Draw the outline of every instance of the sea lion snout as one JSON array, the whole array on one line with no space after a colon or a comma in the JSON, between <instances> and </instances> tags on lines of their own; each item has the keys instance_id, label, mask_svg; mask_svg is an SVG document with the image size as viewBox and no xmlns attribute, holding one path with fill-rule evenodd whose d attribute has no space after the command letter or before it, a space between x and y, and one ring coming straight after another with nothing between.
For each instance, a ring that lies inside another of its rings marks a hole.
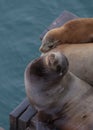
<instances>
[{"instance_id":1,"label":"sea lion snout","mask_svg":"<svg viewBox=\"0 0 93 130\"><path fill-rule=\"evenodd\" d=\"M47 42L44 38L42 41L42 45L40 46L39 51L44 52L44 53L47 52L53 48L54 48L54 44L55 45L53 41L48 41L47 39Z\"/></svg>"},{"instance_id":2,"label":"sea lion snout","mask_svg":"<svg viewBox=\"0 0 93 130\"><path fill-rule=\"evenodd\" d=\"M59 43L59 39L56 39L54 35L53 37L51 34L54 29L50 31L48 32L50 33L46 33L42 40L42 43L39 49L40 51L45 53L46 52L47 52L52 49L56 47Z\"/></svg>"},{"instance_id":3,"label":"sea lion snout","mask_svg":"<svg viewBox=\"0 0 93 130\"><path fill-rule=\"evenodd\" d=\"M50 40L50 39L46 41L45 37L42 41L42 45L40 46L39 51L43 52L44 53L45 53L49 51L62 43L62 42L63 41L54 39Z\"/></svg>"},{"instance_id":4,"label":"sea lion snout","mask_svg":"<svg viewBox=\"0 0 93 130\"><path fill-rule=\"evenodd\" d=\"M44 52L44 53L47 52L53 48L54 48L53 45L46 46L42 45L41 45L39 49L39 51Z\"/></svg>"},{"instance_id":5,"label":"sea lion snout","mask_svg":"<svg viewBox=\"0 0 93 130\"><path fill-rule=\"evenodd\" d=\"M48 54L46 58L47 58L47 63L49 67L50 68L57 72L59 75L64 75L68 70L68 65L69 67L68 61L66 57L66 55L65 57L62 53L58 52L52 52Z\"/></svg>"}]
</instances>

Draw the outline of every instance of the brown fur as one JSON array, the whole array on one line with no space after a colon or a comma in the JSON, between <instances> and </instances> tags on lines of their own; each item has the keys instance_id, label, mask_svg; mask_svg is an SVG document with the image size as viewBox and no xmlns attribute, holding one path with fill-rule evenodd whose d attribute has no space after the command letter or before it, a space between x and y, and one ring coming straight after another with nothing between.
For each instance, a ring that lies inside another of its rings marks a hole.
<instances>
[{"instance_id":1,"label":"brown fur","mask_svg":"<svg viewBox=\"0 0 93 130\"><path fill-rule=\"evenodd\" d=\"M57 45L65 43L84 43L93 42L93 18L77 18L79 19L72 20L68 22L61 27L53 29L47 32L44 37L42 41L42 46L41 44L40 51L42 52L46 52L53 48L55 48Z\"/></svg>"},{"instance_id":2,"label":"brown fur","mask_svg":"<svg viewBox=\"0 0 93 130\"><path fill-rule=\"evenodd\" d=\"M45 107L47 106L48 102L50 102L48 99L47 104L43 104L42 105L42 101L44 103L44 96L43 98L41 94L41 100L39 97L39 91L40 93L44 91L46 91L49 87L49 89L53 86L57 84L61 78L67 71L68 67L68 62L64 56L63 54L62 57L63 55L62 59L63 59L60 64L55 64L54 66L54 61L53 57L51 60L51 54L48 54L48 56L46 55L39 58L30 63L29 64L26 69L25 74L25 84L28 97L30 98L31 104L35 105L39 110L40 107L40 111ZM46 98L49 95L45 95L45 100ZM41 106L40 104L41 101ZM60 65L61 63L61 67ZM62 72L62 76L61 75ZM53 56L53 53L52 54Z\"/></svg>"}]
</instances>

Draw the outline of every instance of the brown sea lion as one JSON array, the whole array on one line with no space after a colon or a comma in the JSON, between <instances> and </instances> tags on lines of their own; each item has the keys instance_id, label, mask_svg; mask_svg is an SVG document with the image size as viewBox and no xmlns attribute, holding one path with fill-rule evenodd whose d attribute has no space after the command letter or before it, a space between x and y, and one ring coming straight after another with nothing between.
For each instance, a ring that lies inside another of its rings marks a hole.
<instances>
[{"instance_id":1,"label":"brown sea lion","mask_svg":"<svg viewBox=\"0 0 93 130\"><path fill-rule=\"evenodd\" d=\"M41 111L41 116L42 118L42 114L49 115L45 117L50 117L51 121L53 122L54 126L60 129L61 130L93 130L93 112L92 114L93 106L93 88L88 84L78 78L69 71L69 64L67 59L62 53L58 52L51 52L38 58L32 62L28 65L25 71L25 86L27 95L31 103L40 113Z\"/></svg>"},{"instance_id":2,"label":"brown sea lion","mask_svg":"<svg viewBox=\"0 0 93 130\"><path fill-rule=\"evenodd\" d=\"M77 18L79 19L72 20L66 23L62 26L58 28L53 29L47 32L44 37L42 41L41 48L40 46L40 51L45 53L46 52L53 48L55 48L57 45L65 43L84 43L93 42L93 18Z\"/></svg>"},{"instance_id":3,"label":"brown sea lion","mask_svg":"<svg viewBox=\"0 0 93 130\"><path fill-rule=\"evenodd\" d=\"M62 57L59 61L57 60L55 60L55 58L58 59L58 58L60 54L59 51L56 56L52 53L51 55L46 55L42 56L39 58L30 63L29 64L26 69L25 74L25 85L27 94L30 99L31 103L32 104L39 110L46 109L44 108L49 109L47 108L48 104L52 104L50 103L54 101L51 101L55 99L47 100L48 101L44 102L46 99L46 98L48 99L47 95L48 96L52 96L51 92L49 95L49 92L45 94L40 96L41 91L45 91L49 88L50 90L51 86L52 86L56 85L59 81L66 72L68 68L68 62L63 54L61 57ZM52 65L53 63L54 65L54 66ZM61 63L62 67L60 65ZM56 66L57 64L57 68Z\"/></svg>"}]
</instances>

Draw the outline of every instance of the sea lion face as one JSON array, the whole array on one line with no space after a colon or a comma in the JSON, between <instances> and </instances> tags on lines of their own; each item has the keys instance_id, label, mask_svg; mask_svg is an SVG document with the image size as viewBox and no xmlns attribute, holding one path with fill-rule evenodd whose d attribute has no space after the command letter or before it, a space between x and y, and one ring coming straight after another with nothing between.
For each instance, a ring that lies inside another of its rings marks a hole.
<instances>
[{"instance_id":1,"label":"sea lion face","mask_svg":"<svg viewBox=\"0 0 93 130\"><path fill-rule=\"evenodd\" d=\"M47 64L48 68L50 68L55 71L56 71L56 73L60 75L61 76L62 76L67 72L69 63L68 62L67 58L61 53L59 52L51 52L48 54L47 55L45 59L46 61L46 66Z\"/></svg>"},{"instance_id":2,"label":"sea lion face","mask_svg":"<svg viewBox=\"0 0 93 130\"><path fill-rule=\"evenodd\" d=\"M69 66L67 58L61 53L59 52L50 52L46 54L45 54L39 58L38 58L31 63L30 66L29 71L30 75L30 79L32 79L31 83L32 82L34 83L35 80L33 80L33 76L37 81L38 83L42 81L42 82L46 83L44 82L52 82L56 79L62 78L68 70L68 64Z\"/></svg>"},{"instance_id":3,"label":"sea lion face","mask_svg":"<svg viewBox=\"0 0 93 130\"><path fill-rule=\"evenodd\" d=\"M50 38L49 39L47 34L46 34L43 39L42 42L42 44L39 49L41 52L47 52L51 49L55 47L54 41L56 41L54 39Z\"/></svg>"},{"instance_id":4,"label":"sea lion face","mask_svg":"<svg viewBox=\"0 0 93 130\"><path fill-rule=\"evenodd\" d=\"M50 50L56 47L58 45L61 43L61 40L56 37L58 36L58 33L54 33L54 30L56 30L56 29L51 30L49 32L48 31L42 40L42 44L39 49L41 52L48 52ZM55 31L56 32L56 31Z\"/></svg>"},{"instance_id":5,"label":"sea lion face","mask_svg":"<svg viewBox=\"0 0 93 130\"><path fill-rule=\"evenodd\" d=\"M30 69L31 76L32 74L36 77L42 80L42 78L44 82L49 81L53 81L53 80L58 78L64 76L65 72L66 73L68 69L68 61L67 59L62 53L58 52L50 52L48 53L43 55L39 58L38 58L35 60L33 62L31 66L31 71Z\"/></svg>"}]
</instances>

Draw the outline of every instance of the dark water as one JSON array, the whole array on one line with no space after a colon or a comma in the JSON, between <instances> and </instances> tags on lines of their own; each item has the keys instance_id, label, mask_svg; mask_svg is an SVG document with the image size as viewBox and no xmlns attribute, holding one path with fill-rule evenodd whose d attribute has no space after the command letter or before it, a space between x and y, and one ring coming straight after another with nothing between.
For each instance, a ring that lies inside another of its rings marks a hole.
<instances>
[{"instance_id":1,"label":"dark water","mask_svg":"<svg viewBox=\"0 0 93 130\"><path fill-rule=\"evenodd\" d=\"M81 17L93 17L93 1L91 0L49 0L51 1L45 0L0 0L0 126L4 127L7 130L9 129L9 113L22 101L26 95L25 96L24 81L24 71L26 66L29 62L31 60L39 56L41 54L38 50L39 47L41 43L39 39L39 36L48 25L63 11L66 10L70 11Z\"/></svg>"}]
</instances>

